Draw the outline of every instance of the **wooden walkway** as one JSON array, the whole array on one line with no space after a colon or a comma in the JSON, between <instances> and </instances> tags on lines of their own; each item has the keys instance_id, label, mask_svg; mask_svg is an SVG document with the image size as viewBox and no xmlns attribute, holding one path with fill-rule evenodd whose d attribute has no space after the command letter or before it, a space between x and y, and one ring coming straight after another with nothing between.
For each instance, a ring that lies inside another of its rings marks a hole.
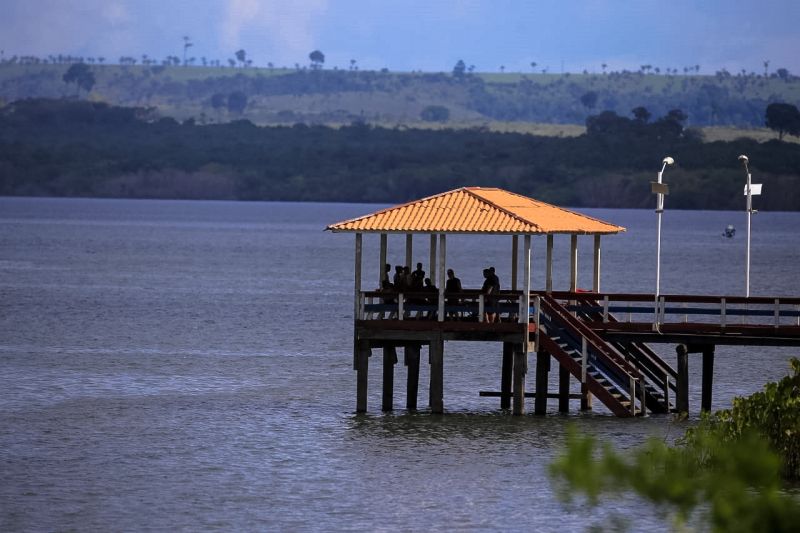
<instances>
[{"instance_id":1,"label":"wooden walkway","mask_svg":"<svg viewBox=\"0 0 800 533\"><path fill-rule=\"evenodd\" d=\"M591 409L593 397L618 416L635 416L653 412L688 411L688 354L703 353L702 409L710 409L715 345L731 344L761 346L800 346L800 298L783 298L677 295L622 294L573 292L531 292L527 300L521 291L502 291L497 301L488 302L479 291L466 291L441 302L429 293L395 294L362 292L355 322L354 366L358 374L357 411L367 411L367 368L372 349L383 349L383 410L392 410L394 368L398 346L405 349L405 365L409 367L407 408L416 410L420 347L429 346L431 373L429 404L433 413L443 412L443 382L444 340L503 342L500 391L482 391L482 396L500 396L502 408L509 408L512 400L514 414L523 414L525 398L534 397L534 413L545 414L549 397L558 399L559 412L569 410L571 378L581 383L581 409ZM646 343L668 343L677 345L677 368L673 368L648 347ZM536 351L535 392L525 392L529 352ZM558 393L547 390L551 361L556 361L559 374ZM501 317L498 323L486 323L487 312Z\"/></svg>"}]
</instances>

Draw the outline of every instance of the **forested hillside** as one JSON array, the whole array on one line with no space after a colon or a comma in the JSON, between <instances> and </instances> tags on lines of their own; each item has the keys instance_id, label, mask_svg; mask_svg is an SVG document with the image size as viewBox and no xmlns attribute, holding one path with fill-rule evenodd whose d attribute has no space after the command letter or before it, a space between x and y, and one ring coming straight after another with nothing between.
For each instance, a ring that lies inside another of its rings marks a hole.
<instances>
[{"instance_id":1,"label":"forested hillside","mask_svg":"<svg viewBox=\"0 0 800 533\"><path fill-rule=\"evenodd\" d=\"M703 142L695 130L685 128L686 116L676 110L663 116L628 118L609 112L591 116L584 135L563 138L489 132L482 129L431 130L407 128L381 128L358 122L338 128L304 125L260 127L244 119L222 124L201 124L193 119L181 123L147 108L119 107L90 101L30 100L13 102L0 109L0 195L80 196L398 202L466 185L497 186L565 206L646 207L654 204L649 188L664 155L672 155L678 163L665 176L672 191L667 201L670 208L742 209L745 174L736 157L748 153L755 181L764 183L764 194L755 201L757 209L800 210L800 145L776 140L761 143L745 139L729 142Z\"/></svg>"},{"instance_id":2,"label":"forested hillside","mask_svg":"<svg viewBox=\"0 0 800 533\"><path fill-rule=\"evenodd\" d=\"M275 69L240 66L183 66L173 63L140 65L131 60L121 65L38 63L0 63L0 99L6 102L33 97L62 98L86 98L115 105L156 107L162 115L182 120L192 118L199 123L218 123L245 118L258 125L306 123L346 124L356 120L383 125L439 122L451 125L496 120L583 125L588 116L608 109L628 118L633 108L644 107L654 116L662 116L673 109L682 109L690 126L727 125L742 127L763 127L765 107L771 103L800 104L800 79L783 69L761 74L741 72L734 74L722 70L713 75L700 75L690 69L643 70L589 74L553 73L479 74L464 68L463 62L448 73L395 73L387 71L329 70L318 68ZM71 71L77 65L84 65L79 72Z\"/></svg>"}]
</instances>

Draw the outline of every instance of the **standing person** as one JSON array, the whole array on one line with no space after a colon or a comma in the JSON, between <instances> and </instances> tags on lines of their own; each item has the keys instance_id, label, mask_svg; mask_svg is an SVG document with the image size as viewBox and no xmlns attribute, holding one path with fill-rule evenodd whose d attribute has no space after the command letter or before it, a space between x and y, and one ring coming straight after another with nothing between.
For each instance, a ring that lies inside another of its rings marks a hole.
<instances>
[{"instance_id":1,"label":"standing person","mask_svg":"<svg viewBox=\"0 0 800 533\"><path fill-rule=\"evenodd\" d=\"M439 291L437 287L433 284L431 278L424 278L424 286L422 291L426 293L426 297L424 303L429 306L437 306L438 302L438 295ZM437 317L437 311L430 312L426 312L426 318L432 319Z\"/></svg>"},{"instance_id":2,"label":"standing person","mask_svg":"<svg viewBox=\"0 0 800 533\"><path fill-rule=\"evenodd\" d=\"M485 322L490 323L495 323L498 317L496 313L487 311L490 308L494 308L497 304L498 298L497 300L499 281L496 276L492 273L490 268L483 269L484 282L480 291L484 294L484 305L487 310L484 313Z\"/></svg>"},{"instance_id":3,"label":"standing person","mask_svg":"<svg viewBox=\"0 0 800 533\"><path fill-rule=\"evenodd\" d=\"M394 287L397 292L404 292L405 286L404 276L403 271L403 266L398 264L395 268L395 273L393 279L393 283Z\"/></svg>"},{"instance_id":4,"label":"standing person","mask_svg":"<svg viewBox=\"0 0 800 533\"><path fill-rule=\"evenodd\" d=\"M421 290L424 286L423 282L425 278L425 272L422 268L422 263L417 263L416 268L411 274L411 285L414 290Z\"/></svg>"},{"instance_id":5,"label":"standing person","mask_svg":"<svg viewBox=\"0 0 800 533\"><path fill-rule=\"evenodd\" d=\"M384 281L389 282L389 279L391 271L391 266L388 262L387 264L386 262L383 275L381 282L382 286Z\"/></svg>"},{"instance_id":6,"label":"standing person","mask_svg":"<svg viewBox=\"0 0 800 533\"><path fill-rule=\"evenodd\" d=\"M462 290L461 280L455 276L453 269L447 269L447 278L445 286L445 295L447 295L446 305L451 306L457 306L461 303L459 298L452 295L461 293L463 289ZM449 311L447 316L459 316L458 311Z\"/></svg>"}]
</instances>

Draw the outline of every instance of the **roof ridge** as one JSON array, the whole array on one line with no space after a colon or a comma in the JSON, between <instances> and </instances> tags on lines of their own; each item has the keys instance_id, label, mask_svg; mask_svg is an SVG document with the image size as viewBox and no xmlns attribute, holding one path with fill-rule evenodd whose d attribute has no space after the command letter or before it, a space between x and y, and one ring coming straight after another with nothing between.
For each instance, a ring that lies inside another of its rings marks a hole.
<instances>
[{"instance_id":1,"label":"roof ridge","mask_svg":"<svg viewBox=\"0 0 800 533\"><path fill-rule=\"evenodd\" d=\"M541 230L541 226L530 221L512 212L507 209L487 200L484 198L476 194L471 190L465 191L485 204L489 205L502 212L514 219L533 228L538 231ZM506 192L511 194L515 194L500 188L490 188L493 190ZM522 195L516 195L524 198Z\"/></svg>"}]
</instances>

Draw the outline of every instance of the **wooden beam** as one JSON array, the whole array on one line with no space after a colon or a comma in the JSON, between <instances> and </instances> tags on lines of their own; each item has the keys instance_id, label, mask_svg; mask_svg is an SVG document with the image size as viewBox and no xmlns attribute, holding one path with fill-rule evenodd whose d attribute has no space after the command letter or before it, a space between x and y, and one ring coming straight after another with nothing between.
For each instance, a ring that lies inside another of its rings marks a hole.
<instances>
[{"instance_id":1,"label":"wooden beam","mask_svg":"<svg viewBox=\"0 0 800 533\"><path fill-rule=\"evenodd\" d=\"M431 412L435 414L439 414L443 413L443 360L444 342L441 337L431 341L429 348L430 370L430 402Z\"/></svg>"},{"instance_id":2,"label":"wooden beam","mask_svg":"<svg viewBox=\"0 0 800 533\"><path fill-rule=\"evenodd\" d=\"M430 279L435 287L439 278L437 276L437 234L430 234L430 248L429 263ZM442 284L444 281L442 278Z\"/></svg>"},{"instance_id":3,"label":"wooden beam","mask_svg":"<svg viewBox=\"0 0 800 533\"><path fill-rule=\"evenodd\" d=\"M702 378L701 401L701 411L711 411L712 399L713 377L713 373L715 350L715 345L706 345L703 350L702 355Z\"/></svg>"},{"instance_id":4,"label":"wooden beam","mask_svg":"<svg viewBox=\"0 0 800 533\"><path fill-rule=\"evenodd\" d=\"M513 235L512 239L511 280L511 290L517 290L518 264L518 235Z\"/></svg>"},{"instance_id":5,"label":"wooden beam","mask_svg":"<svg viewBox=\"0 0 800 533\"><path fill-rule=\"evenodd\" d=\"M536 371L535 386L536 398L534 406L534 413L538 415L542 415L546 414L548 393L548 375L550 367L550 354L543 350L538 350L536 357Z\"/></svg>"},{"instance_id":6,"label":"wooden beam","mask_svg":"<svg viewBox=\"0 0 800 533\"><path fill-rule=\"evenodd\" d=\"M445 300L446 260L446 234L439 234L439 248L438 252L439 256L438 264L440 284L439 285L438 308L437 317L439 322L445 322Z\"/></svg>"},{"instance_id":7,"label":"wooden beam","mask_svg":"<svg viewBox=\"0 0 800 533\"><path fill-rule=\"evenodd\" d=\"M514 357L513 378L513 407L512 411L513 415L524 415L525 411L525 379L527 372L527 353L522 344L513 344Z\"/></svg>"},{"instance_id":8,"label":"wooden beam","mask_svg":"<svg viewBox=\"0 0 800 533\"><path fill-rule=\"evenodd\" d=\"M408 369L407 386L407 397L406 406L408 410L417 410L417 404L420 363L420 345L406 345L404 349L405 363Z\"/></svg>"},{"instance_id":9,"label":"wooden beam","mask_svg":"<svg viewBox=\"0 0 800 533\"><path fill-rule=\"evenodd\" d=\"M548 234L546 238L546 279L545 290L548 292L552 292L553 288L553 234Z\"/></svg>"},{"instance_id":10,"label":"wooden beam","mask_svg":"<svg viewBox=\"0 0 800 533\"><path fill-rule=\"evenodd\" d=\"M357 386L356 413L362 413L367 411L368 372L370 352L369 343L365 341L357 341L356 356Z\"/></svg>"},{"instance_id":11,"label":"wooden beam","mask_svg":"<svg viewBox=\"0 0 800 533\"><path fill-rule=\"evenodd\" d=\"M570 379L571 375L568 369L562 365L559 365L559 382L558 405L558 409L560 413L569 413L570 386Z\"/></svg>"},{"instance_id":12,"label":"wooden beam","mask_svg":"<svg viewBox=\"0 0 800 533\"><path fill-rule=\"evenodd\" d=\"M677 358L676 403L676 408L679 413L689 413L689 402L688 381L689 377L688 358L688 347L684 344L680 344L676 348Z\"/></svg>"},{"instance_id":13,"label":"wooden beam","mask_svg":"<svg viewBox=\"0 0 800 533\"><path fill-rule=\"evenodd\" d=\"M362 233L356 233L355 240L354 288L354 315L353 313L354 320L358 320L362 317L359 316L361 292L361 280L362 258Z\"/></svg>"},{"instance_id":14,"label":"wooden beam","mask_svg":"<svg viewBox=\"0 0 800 533\"><path fill-rule=\"evenodd\" d=\"M408 268L413 268L413 234L406 234L406 247L405 262L405 266L410 267Z\"/></svg>"},{"instance_id":15,"label":"wooden beam","mask_svg":"<svg viewBox=\"0 0 800 533\"><path fill-rule=\"evenodd\" d=\"M600 292L600 276L601 270L600 266L601 254L601 235L598 234L594 236L594 259L593 268L593 292L598 293Z\"/></svg>"},{"instance_id":16,"label":"wooden beam","mask_svg":"<svg viewBox=\"0 0 800 533\"><path fill-rule=\"evenodd\" d=\"M577 234L572 234L570 241L570 292L576 292L577 286L578 250L577 249L578 238Z\"/></svg>"},{"instance_id":17,"label":"wooden beam","mask_svg":"<svg viewBox=\"0 0 800 533\"><path fill-rule=\"evenodd\" d=\"M379 272L378 284L377 286L380 290L383 285L383 280L387 273L385 271L385 265L387 261L388 235L383 232L380 236L380 243ZM387 274L391 276L391 271Z\"/></svg>"},{"instance_id":18,"label":"wooden beam","mask_svg":"<svg viewBox=\"0 0 800 533\"><path fill-rule=\"evenodd\" d=\"M393 407L394 375L394 366L397 361L396 347L392 346L383 347L383 383L382 406L382 411L391 411Z\"/></svg>"},{"instance_id":19,"label":"wooden beam","mask_svg":"<svg viewBox=\"0 0 800 533\"><path fill-rule=\"evenodd\" d=\"M511 405L512 385L512 373L514 358L513 343L509 342L503 342L503 350L501 374L501 392L504 396L501 396L500 409L509 409Z\"/></svg>"}]
</instances>

